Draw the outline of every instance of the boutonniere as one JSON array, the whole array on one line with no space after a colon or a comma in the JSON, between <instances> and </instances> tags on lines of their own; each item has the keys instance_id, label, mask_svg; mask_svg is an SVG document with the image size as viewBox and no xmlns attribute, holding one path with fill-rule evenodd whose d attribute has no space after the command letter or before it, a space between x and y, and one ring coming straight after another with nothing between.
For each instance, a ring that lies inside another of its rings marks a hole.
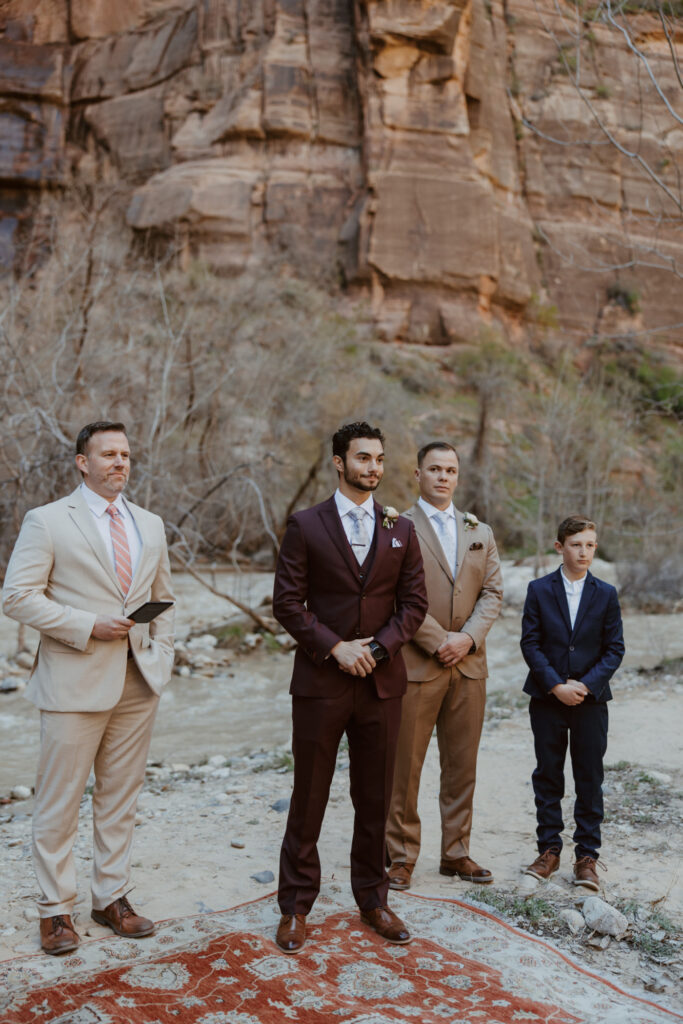
<instances>
[{"instance_id":1,"label":"boutonniere","mask_svg":"<svg viewBox=\"0 0 683 1024\"><path fill-rule=\"evenodd\" d=\"M465 529L475 529L479 524L479 520L472 512L468 512L463 515L463 521Z\"/></svg>"},{"instance_id":2,"label":"boutonniere","mask_svg":"<svg viewBox=\"0 0 683 1024\"><path fill-rule=\"evenodd\" d=\"M391 506L384 506L382 510L383 517L382 522L383 528L389 529L393 529L398 518L399 514L397 510Z\"/></svg>"}]
</instances>

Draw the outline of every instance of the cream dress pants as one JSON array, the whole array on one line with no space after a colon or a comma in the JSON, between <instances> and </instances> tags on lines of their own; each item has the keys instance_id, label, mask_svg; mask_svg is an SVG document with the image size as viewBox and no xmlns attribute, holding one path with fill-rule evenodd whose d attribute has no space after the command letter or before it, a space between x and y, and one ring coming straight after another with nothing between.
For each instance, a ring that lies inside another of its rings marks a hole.
<instances>
[{"instance_id":1,"label":"cream dress pants","mask_svg":"<svg viewBox=\"0 0 683 1024\"><path fill-rule=\"evenodd\" d=\"M133 660L128 659L123 693L118 703L108 711L70 712L41 711L41 747L36 784L33 823L33 859L41 894L38 904L40 918L71 913L77 894L75 863L73 849L77 833L80 802L92 767L96 780L92 796L94 841L92 883L92 907L101 910L124 894L128 885L137 800L143 781L153 726L159 700L146 683Z\"/></svg>"}]
</instances>

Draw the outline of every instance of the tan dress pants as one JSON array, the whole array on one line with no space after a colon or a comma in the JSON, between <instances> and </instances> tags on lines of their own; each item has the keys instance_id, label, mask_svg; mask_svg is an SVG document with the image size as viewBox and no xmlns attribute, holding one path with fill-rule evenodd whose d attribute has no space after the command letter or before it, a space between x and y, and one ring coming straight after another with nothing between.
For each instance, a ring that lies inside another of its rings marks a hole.
<instances>
[{"instance_id":1,"label":"tan dress pants","mask_svg":"<svg viewBox=\"0 0 683 1024\"><path fill-rule=\"evenodd\" d=\"M128 885L137 799L143 783L148 752L159 699L145 681L132 658L127 663L125 686L119 702L110 711L64 712L41 711L41 747L36 784L33 823L33 855L35 871L42 894L38 904L40 918L71 913L77 895L75 863L73 849L77 834L79 807L92 767L96 780L92 796L94 841L92 881L92 907L101 910L124 894Z\"/></svg>"},{"instance_id":2,"label":"tan dress pants","mask_svg":"<svg viewBox=\"0 0 683 1024\"><path fill-rule=\"evenodd\" d=\"M439 801L442 827L441 862L447 864L469 854L473 799L476 779L476 763L484 716L487 679L473 679L463 676L457 667L444 669L435 679L425 682L410 682L402 704L402 715L396 758L392 798L387 827L387 848L392 863L415 864L419 855L421 840L421 824L418 812L418 795L422 768L434 727L436 726L441 768Z\"/></svg>"}]
</instances>

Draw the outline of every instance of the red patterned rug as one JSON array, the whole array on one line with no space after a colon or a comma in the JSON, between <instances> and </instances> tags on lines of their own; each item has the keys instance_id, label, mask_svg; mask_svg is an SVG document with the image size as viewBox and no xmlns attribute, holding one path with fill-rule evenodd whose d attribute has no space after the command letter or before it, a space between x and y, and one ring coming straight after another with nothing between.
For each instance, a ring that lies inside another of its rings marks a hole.
<instances>
[{"instance_id":1,"label":"red patterned rug","mask_svg":"<svg viewBox=\"0 0 683 1024\"><path fill-rule=\"evenodd\" d=\"M116 938L83 943L77 954L60 959L40 955L0 962L0 1019L5 1024L283 1024L289 1020L303 1024L464 1024L580 1024L585 1021L618 1024L661 1024L683 1019L677 1013L622 990L573 963L554 948L511 927L488 912L457 901L393 894L392 905L409 923L416 937L409 946L390 946L360 923L357 912L349 909L337 887L326 888L309 919L309 940L299 956L280 955L272 941L279 914L273 896L224 912L162 923L153 939L135 942Z\"/></svg>"}]
</instances>

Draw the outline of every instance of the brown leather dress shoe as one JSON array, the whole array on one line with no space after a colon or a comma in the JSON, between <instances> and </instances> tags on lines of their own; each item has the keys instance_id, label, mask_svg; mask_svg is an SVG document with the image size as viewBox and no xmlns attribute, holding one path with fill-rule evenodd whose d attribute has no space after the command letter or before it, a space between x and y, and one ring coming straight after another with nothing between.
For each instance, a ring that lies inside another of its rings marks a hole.
<instances>
[{"instance_id":1,"label":"brown leather dress shoe","mask_svg":"<svg viewBox=\"0 0 683 1024\"><path fill-rule=\"evenodd\" d=\"M405 944L411 941L411 936L405 924L388 907L384 906L367 911L361 911L360 917L362 922L368 925L383 938L392 943L399 944Z\"/></svg>"},{"instance_id":2,"label":"brown leather dress shoe","mask_svg":"<svg viewBox=\"0 0 683 1024\"><path fill-rule=\"evenodd\" d=\"M92 909L91 916L96 922L109 927L117 934L124 937L141 938L153 934L155 926L154 922L136 914L126 897L122 896L102 910Z\"/></svg>"},{"instance_id":3,"label":"brown leather dress shoe","mask_svg":"<svg viewBox=\"0 0 683 1024\"><path fill-rule=\"evenodd\" d=\"M389 869L388 874L390 888L396 890L405 890L410 889L412 872L414 868L414 864L398 863L393 863Z\"/></svg>"},{"instance_id":4,"label":"brown leather dress shoe","mask_svg":"<svg viewBox=\"0 0 683 1024\"><path fill-rule=\"evenodd\" d=\"M559 869L560 863L560 851L556 848L551 848L541 852L534 862L526 868L524 874L534 877L541 881L547 881L553 873Z\"/></svg>"},{"instance_id":5,"label":"brown leather dress shoe","mask_svg":"<svg viewBox=\"0 0 683 1024\"><path fill-rule=\"evenodd\" d=\"M576 886L582 886L595 891L599 891L599 880L596 868L597 864L597 860L588 856L584 857L576 860L574 867L574 875L573 884Z\"/></svg>"},{"instance_id":6,"label":"brown leather dress shoe","mask_svg":"<svg viewBox=\"0 0 683 1024\"><path fill-rule=\"evenodd\" d=\"M80 940L69 915L64 914L40 919L40 930L41 946L44 952L51 955L57 955L72 951L78 947Z\"/></svg>"},{"instance_id":7,"label":"brown leather dress shoe","mask_svg":"<svg viewBox=\"0 0 683 1024\"><path fill-rule=\"evenodd\" d=\"M439 873L446 876L458 876L463 880L475 883L487 884L493 882L493 873L487 869L481 867L469 857L466 856L455 860L451 862L441 862L439 869Z\"/></svg>"},{"instance_id":8,"label":"brown leather dress shoe","mask_svg":"<svg viewBox=\"0 0 683 1024\"><path fill-rule=\"evenodd\" d=\"M288 954L295 954L301 951L305 943L306 937L306 916L301 914L282 915L276 934L276 943L280 950Z\"/></svg>"}]
</instances>

